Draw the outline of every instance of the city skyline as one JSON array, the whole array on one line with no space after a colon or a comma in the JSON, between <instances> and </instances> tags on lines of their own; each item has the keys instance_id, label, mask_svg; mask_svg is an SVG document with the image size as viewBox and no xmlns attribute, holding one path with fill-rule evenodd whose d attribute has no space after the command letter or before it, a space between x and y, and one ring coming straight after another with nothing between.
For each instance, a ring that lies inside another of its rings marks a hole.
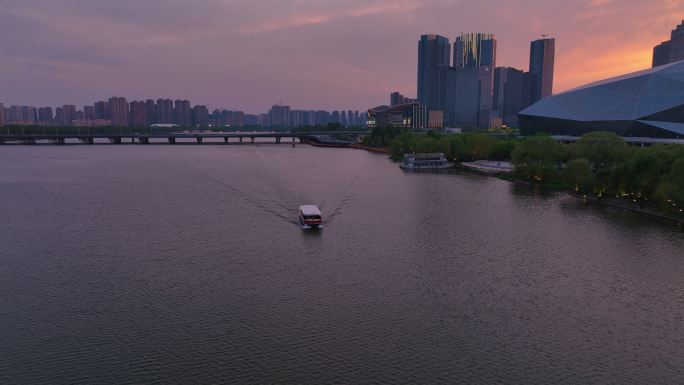
<instances>
[{"instance_id":1,"label":"city skyline","mask_svg":"<svg viewBox=\"0 0 684 385\"><path fill-rule=\"evenodd\" d=\"M37 0L3 5L0 13L3 37L0 48L5 53L0 60L0 101L20 105L80 105L112 95L127 95L130 100L143 100L153 95L190 99L213 108L228 106L251 113L265 111L275 102L328 110L341 107L361 110L385 101L387 92L398 91L409 97L416 97L413 54L416 35L439 33L453 41L460 32L484 31L496 34L498 42L497 65L527 68L529 42L546 34L558 40L554 91L558 92L613 75L650 67L653 45L669 39L669 27L681 23L681 6L673 1L638 2L594 1L558 2L531 1L508 3L485 1L469 3L450 1L342 1L277 3L214 2L195 7L179 1L121 2L114 3L67 1L58 3Z\"/></svg>"}]
</instances>

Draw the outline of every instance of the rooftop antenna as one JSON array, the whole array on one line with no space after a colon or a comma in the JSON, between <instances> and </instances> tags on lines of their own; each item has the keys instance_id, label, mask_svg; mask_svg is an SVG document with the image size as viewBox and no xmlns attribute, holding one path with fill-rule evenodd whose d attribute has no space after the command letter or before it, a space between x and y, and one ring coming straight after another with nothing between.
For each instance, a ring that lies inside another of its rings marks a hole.
<instances>
[{"instance_id":1,"label":"rooftop antenna","mask_svg":"<svg viewBox=\"0 0 684 385\"><path fill-rule=\"evenodd\" d=\"M543 34L541 35L542 39L545 39L549 36L547 34Z\"/></svg>"}]
</instances>

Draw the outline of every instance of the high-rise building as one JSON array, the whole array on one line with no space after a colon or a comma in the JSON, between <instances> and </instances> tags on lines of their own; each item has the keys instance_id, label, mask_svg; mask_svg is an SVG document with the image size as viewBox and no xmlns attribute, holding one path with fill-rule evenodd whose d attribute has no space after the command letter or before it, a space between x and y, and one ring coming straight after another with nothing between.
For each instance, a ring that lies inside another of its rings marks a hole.
<instances>
[{"instance_id":1,"label":"high-rise building","mask_svg":"<svg viewBox=\"0 0 684 385\"><path fill-rule=\"evenodd\" d=\"M231 126L236 127L243 127L244 125L244 112L242 111L231 111L230 118L229 122Z\"/></svg>"},{"instance_id":2,"label":"high-rise building","mask_svg":"<svg viewBox=\"0 0 684 385\"><path fill-rule=\"evenodd\" d=\"M190 102L187 100L176 100L175 103L174 113L175 115L174 123L180 126L186 127L191 125L192 120Z\"/></svg>"},{"instance_id":3,"label":"high-rise building","mask_svg":"<svg viewBox=\"0 0 684 385\"><path fill-rule=\"evenodd\" d=\"M117 127L125 127L129 126L129 106L125 97L113 97L109 99L109 113L111 121L112 126Z\"/></svg>"},{"instance_id":4,"label":"high-rise building","mask_svg":"<svg viewBox=\"0 0 684 385\"><path fill-rule=\"evenodd\" d=\"M335 123L339 124L341 121L340 112L338 111L332 111L331 115L331 119L330 123Z\"/></svg>"},{"instance_id":5,"label":"high-rise building","mask_svg":"<svg viewBox=\"0 0 684 385\"><path fill-rule=\"evenodd\" d=\"M552 95L553 91L554 66L555 54L555 39L551 38L544 38L531 42L530 59L530 64L529 71L532 77L531 103L533 103L541 99Z\"/></svg>"},{"instance_id":6,"label":"high-rise building","mask_svg":"<svg viewBox=\"0 0 684 385\"><path fill-rule=\"evenodd\" d=\"M201 105L195 105L192 110L192 125L198 127L204 128L209 126L209 118L208 107Z\"/></svg>"},{"instance_id":7,"label":"high-rise building","mask_svg":"<svg viewBox=\"0 0 684 385\"><path fill-rule=\"evenodd\" d=\"M94 104L94 107L95 119L102 120L108 120L110 119L109 112L109 107L108 102L104 101L99 101Z\"/></svg>"},{"instance_id":8,"label":"high-rise building","mask_svg":"<svg viewBox=\"0 0 684 385\"><path fill-rule=\"evenodd\" d=\"M490 124L490 112L492 108L493 82L493 68L489 66L454 67L442 69L440 78L444 85L442 89L445 109L444 110L446 123L455 127L470 128L488 128Z\"/></svg>"},{"instance_id":9,"label":"high-rise building","mask_svg":"<svg viewBox=\"0 0 684 385\"><path fill-rule=\"evenodd\" d=\"M53 115L53 111L51 107L44 107L38 109L38 121L42 123L52 123L54 118Z\"/></svg>"},{"instance_id":10,"label":"high-rise building","mask_svg":"<svg viewBox=\"0 0 684 385\"><path fill-rule=\"evenodd\" d=\"M161 124L170 124L174 123L174 114L173 101L170 99L158 99L156 104L155 115L155 119L156 123Z\"/></svg>"},{"instance_id":11,"label":"high-rise building","mask_svg":"<svg viewBox=\"0 0 684 385\"><path fill-rule=\"evenodd\" d=\"M342 110L341 112L340 110L340 123L341 125L346 127L348 124L347 118L347 114L346 111Z\"/></svg>"},{"instance_id":12,"label":"high-rise building","mask_svg":"<svg viewBox=\"0 0 684 385\"><path fill-rule=\"evenodd\" d=\"M316 113L315 119L316 125L324 126L330 123L331 121L331 116L330 112L326 111L318 110Z\"/></svg>"},{"instance_id":13,"label":"high-rise building","mask_svg":"<svg viewBox=\"0 0 684 385\"><path fill-rule=\"evenodd\" d=\"M83 113L84 111L84 119L89 120L95 120L95 111L94 106L84 106Z\"/></svg>"},{"instance_id":14,"label":"high-rise building","mask_svg":"<svg viewBox=\"0 0 684 385\"><path fill-rule=\"evenodd\" d=\"M496 110L498 117L501 118L503 124L509 127L519 127L517 114L530 105L531 95L531 77L529 73L513 68L508 68L500 67L495 70L493 109Z\"/></svg>"},{"instance_id":15,"label":"high-rise building","mask_svg":"<svg viewBox=\"0 0 684 385\"><path fill-rule=\"evenodd\" d=\"M4 126L6 124L5 109L4 105L1 102L0 105L0 126Z\"/></svg>"},{"instance_id":16,"label":"high-rise building","mask_svg":"<svg viewBox=\"0 0 684 385\"><path fill-rule=\"evenodd\" d=\"M244 124L247 126L255 126L259 125L259 116L254 114L244 114Z\"/></svg>"},{"instance_id":17,"label":"high-rise building","mask_svg":"<svg viewBox=\"0 0 684 385\"><path fill-rule=\"evenodd\" d=\"M307 110L309 111L306 111L305 125L308 126L315 126L317 125L316 118L316 111L312 110Z\"/></svg>"},{"instance_id":18,"label":"high-rise building","mask_svg":"<svg viewBox=\"0 0 684 385\"><path fill-rule=\"evenodd\" d=\"M279 128L289 127L291 124L290 120L291 116L291 111L290 106L287 106L278 104L273 106L268 113L270 126L274 127Z\"/></svg>"},{"instance_id":19,"label":"high-rise building","mask_svg":"<svg viewBox=\"0 0 684 385\"><path fill-rule=\"evenodd\" d=\"M21 108L21 106L13 105L8 108L10 109L9 110L7 116L7 121L10 123L14 123L21 122L23 119L23 112Z\"/></svg>"},{"instance_id":20,"label":"high-rise building","mask_svg":"<svg viewBox=\"0 0 684 385\"><path fill-rule=\"evenodd\" d=\"M136 127L144 127L148 125L147 109L146 102L142 101L132 101L130 104L130 122L131 126Z\"/></svg>"},{"instance_id":21,"label":"high-rise building","mask_svg":"<svg viewBox=\"0 0 684 385\"><path fill-rule=\"evenodd\" d=\"M470 67L489 66L494 68L496 64L496 40L494 34L476 33L469 33L467 34L462 34L456 38L454 43L453 62L453 67Z\"/></svg>"},{"instance_id":22,"label":"high-rise building","mask_svg":"<svg viewBox=\"0 0 684 385\"><path fill-rule=\"evenodd\" d=\"M62 118L59 123L60 123L65 126L71 126L73 122L76 118L76 112L77 110L75 105L63 105L62 110Z\"/></svg>"},{"instance_id":23,"label":"high-rise building","mask_svg":"<svg viewBox=\"0 0 684 385\"><path fill-rule=\"evenodd\" d=\"M29 106L22 106L22 111L23 121L28 124L32 124L36 122L37 120L37 110L35 107Z\"/></svg>"},{"instance_id":24,"label":"high-rise building","mask_svg":"<svg viewBox=\"0 0 684 385\"><path fill-rule=\"evenodd\" d=\"M437 35L422 35L418 43L418 60L417 83L417 98L419 103L425 106L430 110L439 110L443 109L443 101L439 98L442 94L440 91L440 69L450 66L450 51L451 49L448 38Z\"/></svg>"},{"instance_id":25,"label":"high-rise building","mask_svg":"<svg viewBox=\"0 0 684 385\"><path fill-rule=\"evenodd\" d=\"M55 113L54 122L56 125L63 124L64 118L63 108L62 107L58 107L55 109Z\"/></svg>"},{"instance_id":26,"label":"high-rise building","mask_svg":"<svg viewBox=\"0 0 684 385\"><path fill-rule=\"evenodd\" d=\"M652 66L655 67L671 63L682 60L684 60L684 20L683 22L675 28L671 33L671 39L660 44L654 48Z\"/></svg>"},{"instance_id":27,"label":"high-rise building","mask_svg":"<svg viewBox=\"0 0 684 385\"><path fill-rule=\"evenodd\" d=\"M148 99L145 101L146 109L147 125L151 125L157 123L155 113L155 101L152 99Z\"/></svg>"},{"instance_id":28,"label":"high-rise building","mask_svg":"<svg viewBox=\"0 0 684 385\"><path fill-rule=\"evenodd\" d=\"M290 120L291 126L296 127L302 127L306 125L306 119L307 111L303 110L291 110Z\"/></svg>"},{"instance_id":29,"label":"high-rise building","mask_svg":"<svg viewBox=\"0 0 684 385\"><path fill-rule=\"evenodd\" d=\"M404 97L401 93L397 92L392 92L390 95L390 106L395 106L399 105L404 104Z\"/></svg>"}]
</instances>

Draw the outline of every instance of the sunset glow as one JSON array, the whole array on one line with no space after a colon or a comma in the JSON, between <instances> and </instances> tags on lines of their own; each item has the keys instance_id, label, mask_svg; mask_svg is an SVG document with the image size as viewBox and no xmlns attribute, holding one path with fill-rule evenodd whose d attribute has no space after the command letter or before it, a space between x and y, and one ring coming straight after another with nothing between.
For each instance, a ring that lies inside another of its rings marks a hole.
<instances>
[{"instance_id":1,"label":"sunset glow","mask_svg":"<svg viewBox=\"0 0 684 385\"><path fill-rule=\"evenodd\" d=\"M679 0L599 0L551 1L363 0L212 1L197 3L176 0L120 1L30 0L5 4L0 11L1 50L0 63L0 102L23 104L80 104L115 94L136 98L156 97L187 98L216 107L235 107L256 113L279 101L306 108L367 108L385 102L391 90L416 95L416 42L422 33L437 33L452 39L462 32L495 33L498 41L497 65L528 69L529 42L544 33L557 39L555 92L566 90L585 83L650 67L653 46L668 38L671 29L684 18L684 3Z\"/></svg>"}]
</instances>

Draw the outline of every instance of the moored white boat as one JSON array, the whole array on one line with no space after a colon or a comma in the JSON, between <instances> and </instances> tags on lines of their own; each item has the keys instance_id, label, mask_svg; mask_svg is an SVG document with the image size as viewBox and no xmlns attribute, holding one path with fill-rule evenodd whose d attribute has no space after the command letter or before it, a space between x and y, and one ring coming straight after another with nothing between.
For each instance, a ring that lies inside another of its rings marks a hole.
<instances>
[{"instance_id":1,"label":"moored white boat","mask_svg":"<svg viewBox=\"0 0 684 385\"><path fill-rule=\"evenodd\" d=\"M434 169L445 169L454 167L454 164L447 160L443 153L435 153L431 154L405 154L404 159L400 165L402 169L420 170L421 169L429 170Z\"/></svg>"}]
</instances>

